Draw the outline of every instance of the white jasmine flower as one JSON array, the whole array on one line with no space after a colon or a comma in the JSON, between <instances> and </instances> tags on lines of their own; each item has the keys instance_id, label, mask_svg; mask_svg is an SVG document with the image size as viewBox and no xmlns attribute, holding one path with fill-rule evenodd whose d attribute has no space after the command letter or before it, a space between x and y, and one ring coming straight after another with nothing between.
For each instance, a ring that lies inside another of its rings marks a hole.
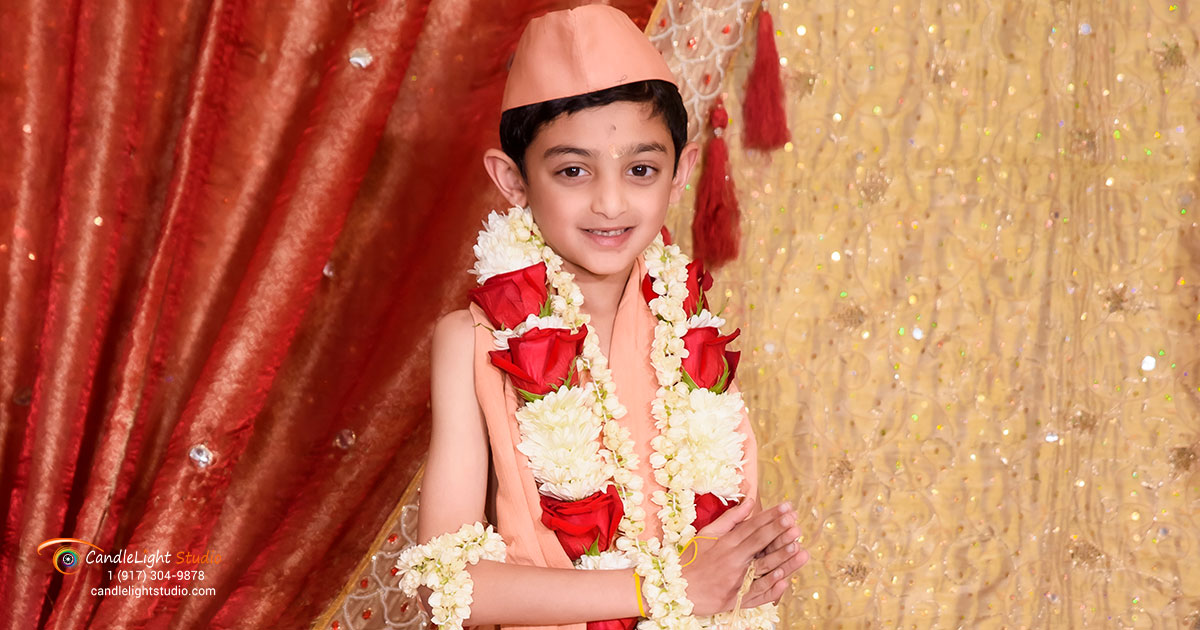
<instances>
[{"instance_id":1,"label":"white jasmine flower","mask_svg":"<svg viewBox=\"0 0 1200 630\"><path fill-rule=\"evenodd\" d=\"M505 214L494 212L490 213L485 222L485 229L480 231L474 250L476 261L471 272L477 276L477 282L481 285L493 276L511 272L536 264L541 260L541 248L538 242L533 241L524 216L528 211L518 208L512 208Z\"/></svg>"},{"instance_id":2,"label":"white jasmine flower","mask_svg":"<svg viewBox=\"0 0 1200 630\"><path fill-rule=\"evenodd\" d=\"M529 314L525 320L512 329L496 329L492 331L494 347L499 350L508 349L510 340L523 335L530 330L535 328L548 329L571 329L559 315L539 316L535 314Z\"/></svg>"},{"instance_id":3,"label":"white jasmine flower","mask_svg":"<svg viewBox=\"0 0 1200 630\"><path fill-rule=\"evenodd\" d=\"M687 320L686 325L687 329L703 328L708 327L714 327L719 329L725 325L725 319L715 315L706 309L702 309L698 314L694 315Z\"/></svg>"},{"instance_id":4,"label":"white jasmine flower","mask_svg":"<svg viewBox=\"0 0 1200 630\"><path fill-rule=\"evenodd\" d=\"M602 423L587 403L593 394L591 385L584 387L566 387L550 393L541 399L527 404L515 413L522 439L517 449L529 457L531 470L540 484L540 493L567 501L581 500L603 490L608 484L611 473L610 467L600 455L598 439L602 430Z\"/></svg>"},{"instance_id":5,"label":"white jasmine flower","mask_svg":"<svg viewBox=\"0 0 1200 630\"><path fill-rule=\"evenodd\" d=\"M587 554L582 555L576 563L576 567L583 570L626 569L634 567L636 563L635 559L628 554L620 551L607 550L595 556Z\"/></svg>"},{"instance_id":6,"label":"white jasmine flower","mask_svg":"<svg viewBox=\"0 0 1200 630\"><path fill-rule=\"evenodd\" d=\"M465 568L468 564L475 564L482 559L503 562L505 558L505 549L502 539L489 527L485 528L481 523L465 524L456 532L441 535L423 545L416 545L402 551L396 565L399 570L401 587L408 596L414 596L419 585L433 590L428 601L432 610L432 620L442 628L462 628L462 621L470 615L470 606L472 602L473 583Z\"/></svg>"},{"instance_id":7,"label":"white jasmine flower","mask_svg":"<svg viewBox=\"0 0 1200 630\"><path fill-rule=\"evenodd\" d=\"M688 463L689 474L696 480L692 489L701 494L709 492L725 498L740 498L741 470L744 464L742 444L747 437L738 430L744 405L739 394L716 394L706 389L697 389L690 392L686 412L682 412L679 425L673 425L669 437L681 445ZM683 435L674 433L677 428Z\"/></svg>"},{"instance_id":8,"label":"white jasmine flower","mask_svg":"<svg viewBox=\"0 0 1200 630\"><path fill-rule=\"evenodd\" d=\"M519 335L518 334L515 329L509 329L497 328L492 330L494 348L498 350L505 350L509 348L509 340Z\"/></svg>"}]
</instances>

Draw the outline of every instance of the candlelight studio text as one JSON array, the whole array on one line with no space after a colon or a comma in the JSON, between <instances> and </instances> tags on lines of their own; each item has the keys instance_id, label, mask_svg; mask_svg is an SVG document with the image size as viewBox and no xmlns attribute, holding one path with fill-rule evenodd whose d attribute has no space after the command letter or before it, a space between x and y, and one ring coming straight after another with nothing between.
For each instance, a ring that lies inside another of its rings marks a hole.
<instances>
[{"instance_id":1,"label":"candlelight studio text","mask_svg":"<svg viewBox=\"0 0 1200 630\"><path fill-rule=\"evenodd\" d=\"M221 555L208 549L202 555L184 551L179 551L173 554L160 551L132 551L122 550L112 553L105 553L95 550L90 550L86 555L84 561L88 564L112 564L123 565L127 564L142 565L147 569L151 569L162 564L197 565L214 565L221 563Z\"/></svg>"},{"instance_id":2,"label":"candlelight studio text","mask_svg":"<svg viewBox=\"0 0 1200 630\"><path fill-rule=\"evenodd\" d=\"M195 596L208 596L217 594L215 587L190 587L176 584L169 586L117 585L106 587L92 587L91 592L92 596L112 597L117 596L138 598L144 596L167 597L176 597L188 595Z\"/></svg>"}]
</instances>

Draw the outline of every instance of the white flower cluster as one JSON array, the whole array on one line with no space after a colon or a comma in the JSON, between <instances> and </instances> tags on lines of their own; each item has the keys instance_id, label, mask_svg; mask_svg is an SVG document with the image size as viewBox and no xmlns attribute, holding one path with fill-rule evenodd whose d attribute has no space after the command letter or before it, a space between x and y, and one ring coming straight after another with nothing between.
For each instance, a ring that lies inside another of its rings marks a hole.
<instances>
[{"instance_id":1,"label":"white flower cluster","mask_svg":"<svg viewBox=\"0 0 1200 630\"><path fill-rule=\"evenodd\" d=\"M738 430L744 405L740 394L731 392L719 394L700 387L688 393L688 404L676 412L678 420L672 420L672 435L682 431L682 439L676 440L679 459L689 464L680 468L676 482L685 487L689 487L697 494L712 493L726 500L742 497L740 487L744 462L742 443L748 438Z\"/></svg>"},{"instance_id":2,"label":"white flower cluster","mask_svg":"<svg viewBox=\"0 0 1200 630\"><path fill-rule=\"evenodd\" d=\"M674 412L688 406L688 387L682 380L682 360L687 354L682 337L687 331L687 316L682 305L687 296L687 259L676 246L663 244L660 237L647 249L646 262L657 297L649 302L651 310L658 318L650 359L659 383L659 390L650 410L660 434L652 439L654 454L651 459L656 481L667 490L654 493L653 500L660 508L658 515L664 530L663 544L679 548L696 533L691 524L695 516L691 469L697 464L691 457L696 449L686 447L688 433L682 416Z\"/></svg>"},{"instance_id":3,"label":"white flower cluster","mask_svg":"<svg viewBox=\"0 0 1200 630\"><path fill-rule=\"evenodd\" d=\"M612 550L607 550L595 555L583 554L576 562L576 568L586 570L612 570L633 568L637 562L630 555L624 552Z\"/></svg>"},{"instance_id":4,"label":"white flower cluster","mask_svg":"<svg viewBox=\"0 0 1200 630\"><path fill-rule=\"evenodd\" d=\"M615 542L617 549L623 552L634 552L638 547L637 542L645 527L645 511L642 506L643 498L643 479L635 473L639 461L628 429L615 422L607 421L604 427L603 442L605 449L602 453L614 463L613 482L622 501L623 515L618 527L619 536Z\"/></svg>"},{"instance_id":5,"label":"white flower cluster","mask_svg":"<svg viewBox=\"0 0 1200 630\"><path fill-rule=\"evenodd\" d=\"M505 329L498 327L492 331L495 347L499 350L509 349L509 340L515 337L520 337L530 330L536 328L546 329L561 328L569 328L561 317L553 314L548 316L540 317L536 314L529 314L525 320L512 329Z\"/></svg>"},{"instance_id":6,"label":"white flower cluster","mask_svg":"<svg viewBox=\"0 0 1200 630\"><path fill-rule=\"evenodd\" d=\"M535 223L533 228L535 237L542 244L539 260L545 263L547 271L547 277L551 288L550 303L553 313L560 316L573 330L587 324L590 318L580 310L584 299L581 291L574 283L574 275L563 270L563 259L551 248L546 246Z\"/></svg>"},{"instance_id":7,"label":"white flower cluster","mask_svg":"<svg viewBox=\"0 0 1200 630\"><path fill-rule=\"evenodd\" d=\"M410 547L401 553L396 565L399 572L401 589L410 597L415 596L420 585L433 590L428 601L433 613L432 620L441 630L462 629L462 622L470 616L470 607L473 601L473 583L465 566L477 564L481 560L504 562L506 553L505 544L498 533L480 523L464 524L457 532L440 535L425 544Z\"/></svg>"},{"instance_id":8,"label":"white flower cluster","mask_svg":"<svg viewBox=\"0 0 1200 630\"><path fill-rule=\"evenodd\" d=\"M514 271L537 264L541 259L541 240L533 238L536 229L530 210L514 207L504 214L493 211L489 215L473 249L476 261L471 272L477 276L477 282L481 285L494 276Z\"/></svg>"},{"instance_id":9,"label":"white flower cluster","mask_svg":"<svg viewBox=\"0 0 1200 630\"><path fill-rule=\"evenodd\" d=\"M613 465L600 455L600 438L603 422L595 413L591 405L593 384L580 387L564 387L546 394L543 398L526 404L515 412L522 439L517 449L529 457L531 472L540 483L539 492L564 501L578 501L605 490L613 473Z\"/></svg>"},{"instance_id":10,"label":"white flower cluster","mask_svg":"<svg viewBox=\"0 0 1200 630\"><path fill-rule=\"evenodd\" d=\"M683 359L687 356L682 337L686 334L688 317L682 306L688 295L687 280L687 259L676 245L665 245L659 235L646 251L645 258L648 273L653 280L653 289L658 296L649 302L650 311L658 318L650 359L660 385L679 382Z\"/></svg>"},{"instance_id":11,"label":"white flower cluster","mask_svg":"<svg viewBox=\"0 0 1200 630\"><path fill-rule=\"evenodd\" d=\"M648 548L641 554L635 571L642 576L642 591L648 618L637 625L640 630L691 630L700 628L699 618L691 615L693 606L686 596L687 581L683 577L678 553L673 545L659 545L657 540L650 540L644 546Z\"/></svg>"},{"instance_id":12,"label":"white flower cluster","mask_svg":"<svg viewBox=\"0 0 1200 630\"><path fill-rule=\"evenodd\" d=\"M701 328L708 327L721 328L725 323L724 319L705 309L689 318L686 323L687 329Z\"/></svg>"}]
</instances>

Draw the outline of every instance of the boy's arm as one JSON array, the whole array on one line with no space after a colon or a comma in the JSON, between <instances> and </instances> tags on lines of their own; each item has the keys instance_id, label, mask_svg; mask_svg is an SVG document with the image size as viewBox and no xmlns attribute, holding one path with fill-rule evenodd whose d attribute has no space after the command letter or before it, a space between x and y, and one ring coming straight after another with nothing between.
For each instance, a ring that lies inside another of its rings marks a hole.
<instances>
[{"instance_id":1,"label":"boy's arm","mask_svg":"<svg viewBox=\"0 0 1200 630\"><path fill-rule=\"evenodd\" d=\"M433 334L431 363L432 429L425 471L420 492L417 541L424 543L438 535L457 530L462 524L484 520L489 460L486 427L474 390L474 332L471 314L466 310L458 310L444 316L437 324Z\"/></svg>"}]
</instances>

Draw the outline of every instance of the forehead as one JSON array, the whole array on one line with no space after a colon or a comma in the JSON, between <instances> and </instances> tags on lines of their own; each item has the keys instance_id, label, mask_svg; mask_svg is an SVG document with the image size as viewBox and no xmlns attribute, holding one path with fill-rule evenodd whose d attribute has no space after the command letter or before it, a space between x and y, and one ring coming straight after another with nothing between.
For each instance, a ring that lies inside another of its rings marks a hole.
<instances>
[{"instance_id":1,"label":"forehead","mask_svg":"<svg viewBox=\"0 0 1200 630\"><path fill-rule=\"evenodd\" d=\"M664 118L660 115L654 115L651 103L621 101L560 116L541 126L529 147L528 156L533 157L546 148L559 145L576 146L583 148L600 148L616 142L659 142L671 148L671 137Z\"/></svg>"}]
</instances>

